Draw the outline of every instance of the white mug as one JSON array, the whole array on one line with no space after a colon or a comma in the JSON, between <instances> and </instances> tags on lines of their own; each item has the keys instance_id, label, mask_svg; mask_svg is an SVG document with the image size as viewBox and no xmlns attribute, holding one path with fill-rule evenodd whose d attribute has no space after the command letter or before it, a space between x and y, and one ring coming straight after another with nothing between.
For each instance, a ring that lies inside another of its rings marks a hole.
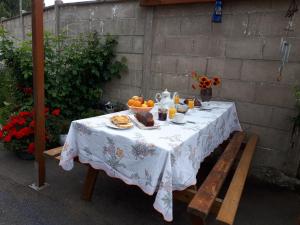
<instances>
[{"instance_id":1,"label":"white mug","mask_svg":"<svg viewBox=\"0 0 300 225\"><path fill-rule=\"evenodd\" d=\"M176 113L174 118L173 121L178 123L182 123L184 120L184 114L180 113Z\"/></svg>"}]
</instances>

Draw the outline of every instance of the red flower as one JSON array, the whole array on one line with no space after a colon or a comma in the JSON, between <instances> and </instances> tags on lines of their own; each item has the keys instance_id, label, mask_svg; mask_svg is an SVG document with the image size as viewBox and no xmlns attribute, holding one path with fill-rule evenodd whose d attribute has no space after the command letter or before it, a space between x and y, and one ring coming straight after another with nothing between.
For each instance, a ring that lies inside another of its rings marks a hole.
<instances>
[{"instance_id":1,"label":"red flower","mask_svg":"<svg viewBox=\"0 0 300 225\"><path fill-rule=\"evenodd\" d=\"M5 143L6 142L10 142L12 138L12 136L8 135L3 139Z\"/></svg>"},{"instance_id":2,"label":"red flower","mask_svg":"<svg viewBox=\"0 0 300 225\"><path fill-rule=\"evenodd\" d=\"M18 118L17 124L20 125L24 125L26 121L24 118L20 117L21 118Z\"/></svg>"},{"instance_id":3,"label":"red flower","mask_svg":"<svg viewBox=\"0 0 300 225\"><path fill-rule=\"evenodd\" d=\"M5 125L2 129L2 131L6 131L10 130L13 126L13 124L11 123L9 123Z\"/></svg>"},{"instance_id":4,"label":"red flower","mask_svg":"<svg viewBox=\"0 0 300 225\"><path fill-rule=\"evenodd\" d=\"M31 121L29 125L29 127L30 127L34 128L35 126L35 121Z\"/></svg>"},{"instance_id":5,"label":"red flower","mask_svg":"<svg viewBox=\"0 0 300 225\"><path fill-rule=\"evenodd\" d=\"M0 140L3 136L3 131L0 130Z\"/></svg>"},{"instance_id":6,"label":"red flower","mask_svg":"<svg viewBox=\"0 0 300 225\"><path fill-rule=\"evenodd\" d=\"M44 111L44 113L48 113L49 112L49 108L46 107Z\"/></svg>"},{"instance_id":7,"label":"red flower","mask_svg":"<svg viewBox=\"0 0 300 225\"><path fill-rule=\"evenodd\" d=\"M23 128L17 132L16 131L15 137L18 139L20 139L29 135L33 133L33 130L32 129L28 127L25 127Z\"/></svg>"},{"instance_id":8,"label":"red flower","mask_svg":"<svg viewBox=\"0 0 300 225\"><path fill-rule=\"evenodd\" d=\"M57 116L61 115L60 114L61 109L60 111L60 109L56 109L52 111L52 115Z\"/></svg>"},{"instance_id":9,"label":"red flower","mask_svg":"<svg viewBox=\"0 0 300 225\"><path fill-rule=\"evenodd\" d=\"M24 117L26 117L31 116L31 112L30 112L23 111L19 113L19 116Z\"/></svg>"},{"instance_id":10,"label":"red flower","mask_svg":"<svg viewBox=\"0 0 300 225\"><path fill-rule=\"evenodd\" d=\"M34 143L30 143L28 147L28 153L33 154L35 150L35 146Z\"/></svg>"}]
</instances>

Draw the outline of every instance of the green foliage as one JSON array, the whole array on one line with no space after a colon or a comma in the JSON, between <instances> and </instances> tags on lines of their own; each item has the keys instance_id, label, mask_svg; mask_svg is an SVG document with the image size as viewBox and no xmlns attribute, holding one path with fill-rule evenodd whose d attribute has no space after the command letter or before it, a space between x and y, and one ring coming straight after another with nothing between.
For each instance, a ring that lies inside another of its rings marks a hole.
<instances>
[{"instance_id":1,"label":"green foliage","mask_svg":"<svg viewBox=\"0 0 300 225\"><path fill-rule=\"evenodd\" d=\"M19 15L20 11L19 6L19 0L1 0L0 5L0 18L3 17L9 18L14 16ZM31 0L22 0L22 9L28 11L32 10L31 9Z\"/></svg>"},{"instance_id":2,"label":"green foliage","mask_svg":"<svg viewBox=\"0 0 300 225\"><path fill-rule=\"evenodd\" d=\"M114 76L120 78L120 74L127 69L124 57L120 61L116 60L116 55L115 50L118 43L116 39L110 36L104 38L100 38L97 33L82 35L74 39L68 38L63 35L56 37L48 33L44 37L45 43L45 86L46 106L53 109L60 108L63 116L71 120L81 118L85 113L91 109L95 109L102 95L104 83L111 80ZM11 70L12 79L16 81L16 104L22 110L29 110L33 105L32 93L29 91L32 87L33 78L32 75L32 56L31 41L26 41L16 46L13 41L4 30L0 30L0 61L4 61L5 65Z\"/></svg>"},{"instance_id":3,"label":"green foliage","mask_svg":"<svg viewBox=\"0 0 300 225\"><path fill-rule=\"evenodd\" d=\"M0 124L3 124L9 117L12 111L14 110L15 106L15 96L16 90L14 81L10 75L10 70L3 67L0 71L0 82L1 86L0 91Z\"/></svg>"}]
</instances>

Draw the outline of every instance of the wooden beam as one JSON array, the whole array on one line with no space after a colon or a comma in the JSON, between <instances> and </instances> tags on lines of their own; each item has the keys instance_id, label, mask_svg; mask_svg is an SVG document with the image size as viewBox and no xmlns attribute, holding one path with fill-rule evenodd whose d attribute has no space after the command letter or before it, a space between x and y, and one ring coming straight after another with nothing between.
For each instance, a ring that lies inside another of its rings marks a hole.
<instances>
[{"instance_id":1,"label":"wooden beam","mask_svg":"<svg viewBox=\"0 0 300 225\"><path fill-rule=\"evenodd\" d=\"M199 3L205 3L210 2L212 3L216 1L214 0L140 0L140 5L143 6L152 6L167 5L182 4Z\"/></svg>"},{"instance_id":2,"label":"wooden beam","mask_svg":"<svg viewBox=\"0 0 300 225\"><path fill-rule=\"evenodd\" d=\"M45 126L44 103L44 59L43 20L43 0L32 0L32 38L33 72L34 108L34 115L36 123L35 130L35 162L37 170L37 177L36 186L39 187L43 186L45 183L45 178L46 174L45 167L45 161L43 153L45 149Z\"/></svg>"},{"instance_id":3,"label":"wooden beam","mask_svg":"<svg viewBox=\"0 0 300 225\"><path fill-rule=\"evenodd\" d=\"M225 224L232 225L238 208L239 203L247 176L250 165L256 146L258 139L258 135L252 135L247 144L244 151L237 168L229 187L217 217L217 219L221 224Z\"/></svg>"},{"instance_id":4,"label":"wooden beam","mask_svg":"<svg viewBox=\"0 0 300 225\"><path fill-rule=\"evenodd\" d=\"M188 207L188 212L196 216L200 217L204 220L210 212L211 208L215 201L232 165L239 151L242 142L245 136L245 132L236 132L228 145L218 161L213 168L204 182L199 189L197 193L191 202Z\"/></svg>"}]
</instances>

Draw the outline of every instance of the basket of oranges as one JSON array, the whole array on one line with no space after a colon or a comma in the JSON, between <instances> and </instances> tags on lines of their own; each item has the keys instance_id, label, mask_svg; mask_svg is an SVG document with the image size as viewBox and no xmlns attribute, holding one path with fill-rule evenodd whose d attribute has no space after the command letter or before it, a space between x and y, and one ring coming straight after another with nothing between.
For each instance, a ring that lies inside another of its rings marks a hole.
<instances>
[{"instance_id":1,"label":"basket of oranges","mask_svg":"<svg viewBox=\"0 0 300 225\"><path fill-rule=\"evenodd\" d=\"M143 97L135 96L134 96L128 100L127 104L129 109L134 113L143 112L147 112L151 111L154 106L154 102L153 100L149 100L145 101Z\"/></svg>"}]
</instances>

